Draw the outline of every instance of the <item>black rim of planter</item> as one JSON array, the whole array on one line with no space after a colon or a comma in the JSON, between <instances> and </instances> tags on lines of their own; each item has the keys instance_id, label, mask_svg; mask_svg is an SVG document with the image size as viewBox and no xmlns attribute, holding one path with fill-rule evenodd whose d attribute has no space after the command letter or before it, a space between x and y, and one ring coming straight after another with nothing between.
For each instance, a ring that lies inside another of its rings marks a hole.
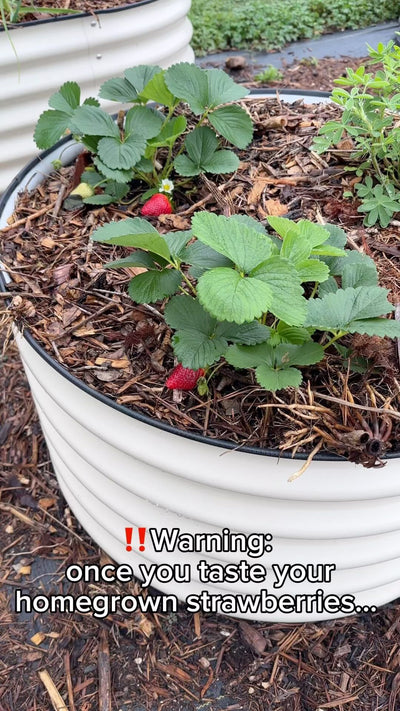
<instances>
[{"instance_id":1,"label":"black rim of planter","mask_svg":"<svg viewBox=\"0 0 400 711\"><path fill-rule=\"evenodd\" d=\"M88 12L82 12L57 16L53 16L49 18L38 20L34 20L26 22L8 23L8 30L17 30L21 28L51 23L80 18L90 17L96 21L97 15L105 15L120 12L125 10L150 4L158 1L156 0L140 0L137 2L127 3L120 6L97 11L93 14ZM5 32L4 26L0 27L0 32Z\"/></svg>"},{"instance_id":2,"label":"black rim of planter","mask_svg":"<svg viewBox=\"0 0 400 711\"><path fill-rule=\"evenodd\" d=\"M180 429L154 419L144 414L131 410L98 391L92 388L72 374L59 363L53 359L45 349L36 341L28 330L24 329L23 336L29 345L57 372L78 388L99 401L124 414L145 424L181 437L228 450L236 450L240 452L254 454L261 456L298 460L306 460L309 455L305 453L297 453L293 456L290 452L282 452L276 449L268 448L259 448L252 446L242 445L224 440L215 439ZM18 186L27 173L40 164L41 160L49 155L57 148L70 142L73 137L67 136L59 141L52 147L40 153L40 155L28 163L16 176L0 199L0 215L13 192ZM279 91L275 89L256 89L251 91L251 95L265 95L273 97L278 93L283 99L288 95L295 95L300 99L308 96L326 98L330 96L329 92L284 89ZM320 452L313 459L317 461L347 461L344 457L326 452ZM0 269L0 291L7 292L7 286L2 272ZM400 453L390 452L385 455L386 459L400 458ZM143 4L157 0L144 0Z\"/></svg>"}]
</instances>

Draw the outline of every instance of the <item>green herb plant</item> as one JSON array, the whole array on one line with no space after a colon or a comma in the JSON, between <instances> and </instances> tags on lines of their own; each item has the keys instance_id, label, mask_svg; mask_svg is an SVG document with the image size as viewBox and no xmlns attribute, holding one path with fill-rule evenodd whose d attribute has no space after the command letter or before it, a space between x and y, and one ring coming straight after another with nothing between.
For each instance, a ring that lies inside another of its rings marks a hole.
<instances>
[{"instance_id":1,"label":"green herb plant","mask_svg":"<svg viewBox=\"0 0 400 711\"><path fill-rule=\"evenodd\" d=\"M299 386L302 381L301 367L321 362L327 349L346 335L356 333L400 338L400 322L382 317L395 309L387 299L388 291L378 286L378 277L374 263L368 256L344 249L347 240L344 231L333 225L321 226L305 220L295 223L285 218L269 217L269 223L277 235L268 234L262 224L247 216L237 215L228 218L204 211L193 215L191 230L161 234L147 221L139 217L109 223L95 230L91 238L96 242L132 248L130 255L104 265L111 269L140 266L148 269L130 280L128 289L130 297L137 303L165 302L164 319L174 333L172 341L175 356L183 366L194 370L205 368L210 378L222 357L236 369L254 369L257 382L268 391Z\"/></svg>"},{"instance_id":2,"label":"green herb plant","mask_svg":"<svg viewBox=\"0 0 400 711\"><path fill-rule=\"evenodd\" d=\"M400 99L400 48L391 40L387 45L379 44L376 50L369 46L370 65L382 63L383 68L375 72L367 72L364 65L355 70L347 68L347 77L334 80L336 85L350 87L349 91L343 88L334 89L332 96L333 101L344 109L340 120L327 122L320 128L319 135L314 141L313 149L319 153L323 153L335 146L346 136L350 137L354 145L351 157L360 162L355 168L356 174L364 180L356 184L355 189L362 203L358 209L365 214L364 224L371 226L378 222L382 227L386 227L395 213L400 211L400 173L399 169L400 149L400 125L399 121Z\"/></svg>"},{"instance_id":3,"label":"green herb plant","mask_svg":"<svg viewBox=\"0 0 400 711\"><path fill-rule=\"evenodd\" d=\"M74 82L67 82L49 100L50 110L45 111L40 117L35 130L35 142L41 149L51 147L65 132L70 132L92 153L94 168L85 172L82 178L87 187L84 202L90 204L105 204L121 200L129 192L129 185L135 178L144 181L149 187L146 197L157 191L162 181L168 179L173 171L187 179L202 173L223 174L235 172L239 165L239 158L233 151L221 146L221 137L241 150L251 142L253 130L250 116L240 105L232 104L248 94L248 90L238 85L220 69L203 70L193 64L181 63L172 66L166 71L157 66L142 65L125 70L123 77L108 80L100 87L99 98L134 105L126 113L120 112L116 123L95 98L80 103L80 87ZM188 104L193 115L195 127L188 130L188 121L181 111L183 102ZM164 109L149 106L148 102L154 102ZM94 194L99 186L104 192Z\"/></svg>"}]
</instances>

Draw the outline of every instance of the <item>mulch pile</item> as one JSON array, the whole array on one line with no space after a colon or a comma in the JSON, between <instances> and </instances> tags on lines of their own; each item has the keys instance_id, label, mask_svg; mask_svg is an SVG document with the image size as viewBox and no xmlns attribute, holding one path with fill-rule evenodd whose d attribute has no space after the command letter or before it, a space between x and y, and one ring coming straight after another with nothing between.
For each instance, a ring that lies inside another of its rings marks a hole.
<instances>
[{"instance_id":1,"label":"mulch pile","mask_svg":"<svg viewBox=\"0 0 400 711\"><path fill-rule=\"evenodd\" d=\"M190 615L181 610L177 614L114 616L99 621L84 615L17 616L13 611L13 596L18 587L32 595L61 589L65 567L71 563L103 563L106 559L80 527L63 500L56 483L22 368L12 344L0 360L0 513L0 711L51 711L63 702L69 711L302 711L329 709L344 711L396 711L400 703L400 602L389 604L375 613L319 624L298 625L242 623L229 618L212 615ZM95 584L84 592L115 592L107 585ZM388 235L374 235L381 247L390 240ZM137 593L137 585L124 586L125 592ZM80 584L74 584L73 593L81 592Z\"/></svg>"}]
</instances>

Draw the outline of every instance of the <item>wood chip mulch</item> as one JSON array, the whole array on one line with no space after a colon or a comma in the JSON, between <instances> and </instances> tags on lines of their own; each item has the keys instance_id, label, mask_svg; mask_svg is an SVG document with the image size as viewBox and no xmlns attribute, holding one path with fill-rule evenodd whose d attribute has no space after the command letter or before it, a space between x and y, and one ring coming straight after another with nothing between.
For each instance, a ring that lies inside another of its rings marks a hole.
<instances>
[{"instance_id":1,"label":"wood chip mulch","mask_svg":"<svg viewBox=\"0 0 400 711\"><path fill-rule=\"evenodd\" d=\"M144 187L135 185L126 205L90 210L85 208L67 212L61 202L76 181L73 167L65 168L33 192L21 195L13 222L3 232L1 253L13 279L13 315L22 320L45 349L88 385L115 399L118 403L189 431L228 441L240 446L273 447L286 451L310 454L320 450L337 451L366 466L378 466L388 446L394 453L400 449L400 395L398 350L394 341L359 337L343 339L343 345L352 346L358 357L369 358L368 372L346 371L341 356L331 347L323 363L304 370L304 386L271 394L261 389L250 374L243 375L224 364L211 380L208 398L185 392L180 403L163 385L174 364L169 332L161 316L162 307L135 306L125 291L131 275L130 270L104 270L101 265L126 253L122 248L111 249L89 241L93 229L107 220L140 214L139 198ZM310 150L312 139L324 121L338 115L338 108L332 105L285 104L279 98L270 100L251 99L245 102L254 121L255 137L248 151L242 151L240 169L226 181L220 176L214 180L205 177L192 191L176 190L176 214L162 216L154 222L161 232L190 228L190 217L199 209L207 209L227 215L243 212L264 222L269 214L331 222L347 228L349 246L375 257L382 286L389 288L392 304L400 304L399 225L395 220L387 230L364 229L356 201L342 199L343 190L351 188L357 178L347 170L348 144L322 157ZM377 410L379 426L386 430L387 416L391 418L391 431L387 444L382 435L375 453L351 438L353 432L375 427ZM353 401L367 408L362 417L358 409L348 405Z\"/></svg>"},{"instance_id":2,"label":"wood chip mulch","mask_svg":"<svg viewBox=\"0 0 400 711\"><path fill-rule=\"evenodd\" d=\"M162 615L136 613L128 617L117 615L97 620L85 614L15 615L13 601L16 589L32 594L61 592L66 565L73 563L104 563L107 559L82 530L60 495L18 356L12 347L0 363L0 439L1 443L0 500L0 711L167 711L314 711L330 709L337 711L396 711L400 706L400 600L370 614L317 624L248 624L226 617L180 612ZM74 583L69 591L75 594L112 594L119 591L115 585ZM139 592L137 583L123 585L125 594Z\"/></svg>"}]
</instances>

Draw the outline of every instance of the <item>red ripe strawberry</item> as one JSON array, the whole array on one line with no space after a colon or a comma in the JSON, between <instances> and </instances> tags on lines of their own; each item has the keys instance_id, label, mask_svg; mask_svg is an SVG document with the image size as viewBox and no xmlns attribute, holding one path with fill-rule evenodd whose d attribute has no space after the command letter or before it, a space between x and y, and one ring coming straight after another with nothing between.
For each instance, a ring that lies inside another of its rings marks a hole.
<instances>
[{"instance_id":1,"label":"red ripe strawberry","mask_svg":"<svg viewBox=\"0 0 400 711\"><path fill-rule=\"evenodd\" d=\"M172 206L168 198L165 194L161 193L156 193L148 200L144 204L141 210L141 214L144 216L152 216L157 217L164 214L171 214L173 210L172 211Z\"/></svg>"},{"instance_id":2,"label":"red ripe strawberry","mask_svg":"<svg viewBox=\"0 0 400 711\"><path fill-rule=\"evenodd\" d=\"M199 378L203 376L205 372L202 368L195 371L191 369L182 367L182 364L178 364L174 369L166 381L166 387L173 390L190 390L195 387Z\"/></svg>"}]
</instances>

